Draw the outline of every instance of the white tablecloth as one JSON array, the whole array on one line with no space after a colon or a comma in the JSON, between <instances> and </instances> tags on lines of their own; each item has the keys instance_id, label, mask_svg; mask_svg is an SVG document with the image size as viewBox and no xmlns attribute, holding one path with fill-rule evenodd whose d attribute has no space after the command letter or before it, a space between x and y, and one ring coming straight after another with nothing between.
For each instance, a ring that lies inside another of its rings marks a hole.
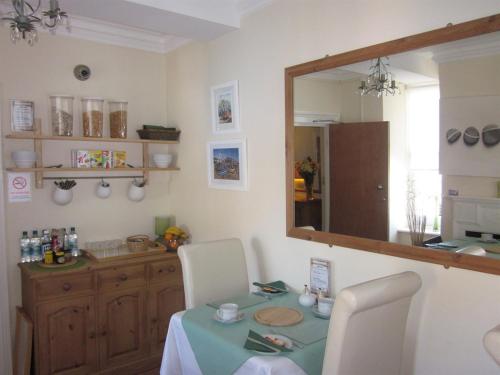
<instances>
[{"instance_id":1,"label":"white tablecloth","mask_svg":"<svg viewBox=\"0 0 500 375\"><path fill-rule=\"evenodd\" d=\"M202 373L199 367L182 325L182 318L184 311L173 315L170 322L164 349L160 373L162 375L201 375ZM239 375L307 375L304 371L291 360L285 357L277 356L254 356L247 360L234 374ZM224 358L218 358L218 360L224 360Z\"/></svg>"}]
</instances>

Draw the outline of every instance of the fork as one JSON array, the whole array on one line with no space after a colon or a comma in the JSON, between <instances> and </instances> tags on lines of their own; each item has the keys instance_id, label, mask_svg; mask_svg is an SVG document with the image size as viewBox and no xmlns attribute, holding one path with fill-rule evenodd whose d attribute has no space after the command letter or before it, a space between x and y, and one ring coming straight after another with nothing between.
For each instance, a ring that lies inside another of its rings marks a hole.
<instances>
[{"instance_id":1,"label":"fork","mask_svg":"<svg viewBox=\"0 0 500 375\"><path fill-rule=\"evenodd\" d=\"M292 343L292 344L300 349L303 349L304 347L305 346L301 344L289 336L278 331L272 328L268 330L271 332L271 333L283 336L289 339Z\"/></svg>"}]
</instances>

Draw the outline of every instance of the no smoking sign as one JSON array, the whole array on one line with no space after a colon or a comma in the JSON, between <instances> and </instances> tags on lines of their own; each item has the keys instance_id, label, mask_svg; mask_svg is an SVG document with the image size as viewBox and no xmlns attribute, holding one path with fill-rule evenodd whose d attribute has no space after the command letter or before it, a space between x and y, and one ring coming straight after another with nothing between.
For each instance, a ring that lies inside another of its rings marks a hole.
<instances>
[{"instance_id":1,"label":"no smoking sign","mask_svg":"<svg viewBox=\"0 0 500 375\"><path fill-rule=\"evenodd\" d=\"M27 202L31 201L31 174L27 173L8 173L8 198L9 202L13 203L22 202Z\"/></svg>"}]
</instances>

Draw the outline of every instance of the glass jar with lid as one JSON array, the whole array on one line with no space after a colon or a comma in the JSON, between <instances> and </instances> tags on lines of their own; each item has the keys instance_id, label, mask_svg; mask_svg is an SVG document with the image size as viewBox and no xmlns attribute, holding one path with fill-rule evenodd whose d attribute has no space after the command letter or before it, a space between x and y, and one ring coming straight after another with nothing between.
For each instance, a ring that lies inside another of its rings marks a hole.
<instances>
[{"instance_id":1,"label":"glass jar with lid","mask_svg":"<svg viewBox=\"0 0 500 375\"><path fill-rule=\"evenodd\" d=\"M52 130L52 135L57 136L73 136L73 105L74 97L67 95L50 95L50 107Z\"/></svg>"},{"instance_id":2,"label":"glass jar with lid","mask_svg":"<svg viewBox=\"0 0 500 375\"><path fill-rule=\"evenodd\" d=\"M127 110L128 102L124 101L109 101L110 132L110 138L127 138Z\"/></svg>"},{"instance_id":3,"label":"glass jar with lid","mask_svg":"<svg viewBox=\"0 0 500 375\"><path fill-rule=\"evenodd\" d=\"M104 99L95 97L85 97L81 99L82 105L82 128L84 137L95 137L99 138L103 136L103 113Z\"/></svg>"}]
</instances>

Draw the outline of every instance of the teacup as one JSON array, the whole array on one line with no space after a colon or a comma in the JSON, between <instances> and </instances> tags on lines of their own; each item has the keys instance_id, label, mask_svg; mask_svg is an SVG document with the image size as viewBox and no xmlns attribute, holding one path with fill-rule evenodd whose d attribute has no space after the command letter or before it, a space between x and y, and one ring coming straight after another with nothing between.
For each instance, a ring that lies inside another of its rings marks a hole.
<instances>
[{"instance_id":1,"label":"teacup","mask_svg":"<svg viewBox=\"0 0 500 375\"><path fill-rule=\"evenodd\" d=\"M220 305L218 310L217 311L217 315L220 320L228 321L236 319L238 315L238 305L233 303L226 303L221 305Z\"/></svg>"},{"instance_id":2,"label":"teacup","mask_svg":"<svg viewBox=\"0 0 500 375\"><path fill-rule=\"evenodd\" d=\"M323 297L318 299L318 311L322 314L328 315L331 314L331 313L333 306L334 301L333 298L325 298Z\"/></svg>"},{"instance_id":3,"label":"teacup","mask_svg":"<svg viewBox=\"0 0 500 375\"><path fill-rule=\"evenodd\" d=\"M482 233L481 236L481 240L485 242L492 242L493 240L493 234L489 233Z\"/></svg>"}]
</instances>

